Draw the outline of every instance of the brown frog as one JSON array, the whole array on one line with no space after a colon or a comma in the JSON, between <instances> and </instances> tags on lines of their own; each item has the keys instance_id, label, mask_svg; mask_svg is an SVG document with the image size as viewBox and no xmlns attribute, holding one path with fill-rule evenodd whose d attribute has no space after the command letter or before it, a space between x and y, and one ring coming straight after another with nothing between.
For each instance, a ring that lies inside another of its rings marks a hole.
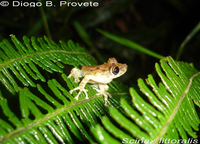
<instances>
[{"instance_id":1,"label":"brown frog","mask_svg":"<svg viewBox=\"0 0 200 144\"><path fill-rule=\"evenodd\" d=\"M76 97L73 97L77 100L82 91L83 92L84 92L86 96L85 99L89 99L88 98L87 90L84 88L86 84L87 83L91 84L91 86L99 93L96 95L102 95L104 96L105 104L106 106L108 101L109 104L108 97L108 96L111 97L111 94L107 93L109 92L106 92L109 88L107 84L109 83L115 78L119 77L124 74L127 70L128 66L125 64L118 63L116 59L114 58L109 58L108 62L101 65L95 66L82 66L81 70L74 68L72 69L70 74L69 74L68 78L74 77L75 82L80 82L79 77L84 77L80 83L79 86L69 91L69 92L71 95L73 91L79 90L79 91Z\"/></svg>"}]
</instances>

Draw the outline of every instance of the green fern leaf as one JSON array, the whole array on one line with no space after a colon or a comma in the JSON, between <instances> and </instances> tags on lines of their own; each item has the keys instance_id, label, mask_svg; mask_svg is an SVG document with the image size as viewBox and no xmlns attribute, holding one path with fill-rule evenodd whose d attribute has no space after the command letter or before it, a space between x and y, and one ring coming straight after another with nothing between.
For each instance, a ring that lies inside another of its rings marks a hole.
<instances>
[{"instance_id":1,"label":"green fern leaf","mask_svg":"<svg viewBox=\"0 0 200 144\"><path fill-rule=\"evenodd\" d=\"M38 66L50 73L55 72L63 72L62 68L64 68L62 63L76 66L83 65L96 65L96 62L93 57L90 56L87 51L79 46L74 44L70 39L67 46L61 41L59 46L52 41L50 42L45 36L44 39L38 38L36 42L35 36L30 38L32 39L28 39L25 35L23 38L24 44L19 41L14 35L11 35L11 39L14 45L10 44L9 40L3 40L0 44L0 80L3 85L13 94L18 91L19 82L17 84L15 77L20 81L24 86L29 86L36 87L34 80L40 80L45 82L46 80L39 70ZM13 78L13 73L15 76Z\"/></svg>"},{"instance_id":2,"label":"green fern leaf","mask_svg":"<svg viewBox=\"0 0 200 144\"><path fill-rule=\"evenodd\" d=\"M65 87L59 83L57 80L53 79L47 81L48 89L44 82L42 86L37 83L37 89L32 87L30 91L27 87L23 88L18 88L19 94L19 101L20 111L21 115L15 113L11 110L9 105L7 101L0 92L0 104L2 111L3 109L0 119L0 143L66 143L75 143L75 141L92 141L87 129L95 126L98 122L102 115L108 114L108 107L105 107L104 102L103 96L96 95L96 91L91 87L87 83L86 87L88 90L89 99L85 99L85 95L81 94L78 101L75 100L73 96L69 94L67 89L65 88L67 86L71 89L79 85L69 80L65 74L62 74L62 77L65 82ZM127 96L128 92L128 89L122 85L115 82L109 83L109 93L111 93L113 97L112 99L109 99L112 107L116 105L120 105L120 98L129 99Z\"/></svg>"},{"instance_id":3,"label":"green fern leaf","mask_svg":"<svg viewBox=\"0 0 200 144\"><path fill-rule=\"evenodd\" d=\"M126 114L122 114L120 111L113 107L109 111L111 115L112 119L118 123L118 125L112 124L111 120L106 117L102 117L102 121L104 128L100 125L96 125L95 130L91 128L91 130L99 143L109 143L111 140L116 142L116 138L118 138L117 142L126 143L142 143L140 142L149 143L198 143L197 134L193 131L197 131L200 129L198 127L200 123L197 113L194 106L194 103L199 106L200 98L200 73L195 68L190 65L186 63L180 62L175 62L171 57L168 57L164 60L160 61L161 68L158 63L155 66L158 74L162 82L156 84L155 80L153 79L152 75L148 75L146 82L149 86L147 86L143 80L139 78L138 83L139 87L142 93L145 94L149 101L143 99L133 88L130 88L130 93L132 97L132 103L136 106L134 107L128 104L126 100L121 99L121 106ZM194 139L189 139L188 135Z\"/></svg>"},{"instance_id":4,"label":"green fern leaf","mask_svg":"<svg viewBox=\"0 0 200 144\"><path fill-rule=\"evenodd\" d=\"M85 95L81 94L78 101L74 99L77 92L72 93L75 95L70 95L68 91L79 85L71 79L68 79L66 75L62 74L61 83L55 79L46 81L41 69L50 73L55 72L62 73L63 64L69 64L77 67L80 65L96 65L96 61L90 56L86 50L75 44L71 41L69 41L67 46L62 42L58 45L52 41L50 42L46 37L37 39L37 40L33 37L29 40L25 35L23 38L23 43L16 39L15 36L11 35L12 45L7 39L0 43L0 81L13 95L15 92L15 97L10 98L10 95L3 96L4 92L2 86L0 92L0 143L63 143L73 143L85 141L92 141L91 137L88 132L89 128L94 127L102 116L106 114L108 115L108 107L115 107L120 109L120 98L129 99L128 94L128 88L115 82L109 83L109 93L114 97L111 99L109 98L111 105L105 108L103 96L99 95L97 97L95 90L87 84L86 88L88 92L89 99L85 99ZM38 80L43 81L42 85L38 84Z\"/></svg>"}]
</instances>

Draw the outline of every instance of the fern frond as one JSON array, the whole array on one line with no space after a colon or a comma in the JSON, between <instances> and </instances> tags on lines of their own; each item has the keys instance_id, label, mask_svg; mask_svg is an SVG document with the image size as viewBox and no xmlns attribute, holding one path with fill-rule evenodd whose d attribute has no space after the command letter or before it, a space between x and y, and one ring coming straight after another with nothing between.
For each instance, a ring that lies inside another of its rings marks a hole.
<instances>
[{"instance_id":1,"label":"fern frond","mask_svg":"<svg viewBox=\"0 0 200 144\"><path fill-rule=\"evenodd\" d=\"M24 86L29 86L36 87L34 80L40 80L45 82L46 80L37 67L41 67L44 70L50 73L55 72L62 72L64 67L62 63L76 66L81 65L96 65L96 62L93 57L90 56L86 50L82 48L78 45L76 45L70 40L66 46L62 41L59 46L52 41L49 41L46 37L42 38L38 38L36 42L35 36L30 39L25 36L23 38L24 43L22 43L13 35L11 35L11 39L14 45L10 44L9 40L3 40L0 44L0 80L3 85L12 93L18 92L19 83L17 83L15 77L20 81ZM13 78L13 73L15 76Z\"/></svg>"},{"instance_id":2,"label":"fern frond","mask_svg":"<svg viewBox=\"0 0 200 144\"><path fill-rule=\"evenodd\" d=\"M138 83L139 87L142 93L145 94L149 101L143 99L133 88L130 88L130 93L132 97L132 102L135 106L135 108L129 105L125 100L121 99L121 106L126 114L125 115L120 112L115 108L110 108L109 112L114 120L119 124L115 126L108 118L104 117L102 119L103 127L99 125L95 126L96 130L92 129L92 131L99 143L109 143L111 139L116 141L116 137L118 142L127 143L141 143L139 142L149 143L198 143L197 139L188 140L188 135L193 138L197 138L195 131L199 130L200 121L194 106L194 103L199 106L200 98L200 73L193 67L187 63L179 62L175 62L171 57L167 57L165 60L161 60L160 63L155 65L157 72L162 82L156 84L155 80L153 79L152 75L148 75L146 82L149 86L147 86L143 80L139 78ZM110 135L108 139L108 135Z\"/></svg>"},{"instance_id":3,"label":"fern frond","mask_svg":"<svg viewBox=\"0 0 200 144\"><path fill-rule=\"evenodd\" d=\"M6 98L5 99L0 92L0 105L3 112L0 116L0 143L57 143L73 143L83 141L92 141L91 137L88 132L88 129L95 126L103 115L108 114L108 110L104 103L103 96L96 96L96 91L92 87L87 84L86 87L88 90L89 99L85 99L85 95L81 94L78 101L75 100L73 96L68 93L68 89L64 88L68 86L71 89L77 87L78 83L74 83L73 80L71 82L64 73L62 77L65 83L61 85L57 80L53 79L47 81L48 89L44 82L42 86L37 83L37 89L32 87L30 91L27 87L23 88L18 88L19 94L19 103L21 115L17 115L11 110ZM109 92L113 98L109 100L112 105L110 106L120 105L120 98L123 98L127 100L128 89L122 85L115 82L112 82L109 86Z\"/></svg>"}]
</instances>

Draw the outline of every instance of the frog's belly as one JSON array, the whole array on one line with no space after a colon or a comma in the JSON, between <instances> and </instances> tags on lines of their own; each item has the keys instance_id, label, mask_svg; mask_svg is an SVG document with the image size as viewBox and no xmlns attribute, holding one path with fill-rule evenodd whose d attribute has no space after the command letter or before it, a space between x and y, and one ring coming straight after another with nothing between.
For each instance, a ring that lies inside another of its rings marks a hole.
<instances>
[{"instance_id":1,"label":"frog's belly","mask_svg":"<svg viewBox=\"0 0 200 144\"><path fill-rule=\"evenodd\" d=\"M95 80L90 79L88 82L88 83L95 84L101 83L102 84L106 84L111 82L113 80L107 79L106 80L104 79L99 78Z\"/></svg>"}]
</instances>

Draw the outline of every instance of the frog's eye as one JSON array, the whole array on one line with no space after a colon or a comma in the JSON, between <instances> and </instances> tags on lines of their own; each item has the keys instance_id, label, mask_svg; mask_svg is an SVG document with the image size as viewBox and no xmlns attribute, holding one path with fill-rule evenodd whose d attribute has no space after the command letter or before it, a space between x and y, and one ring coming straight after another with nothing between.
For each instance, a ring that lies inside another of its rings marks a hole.
<instances>
[{"instance_id":1,"label":"frog's eye","mask_svg":"<svg viewBox=\"0 0 200 144\"><path fill-rule=\"evenodd\" d=\"M118 66L114 66L113 68L112 66L112 72L115 76L116 75L119 73L119 67Z\"/></svg>"}]
</instances>

